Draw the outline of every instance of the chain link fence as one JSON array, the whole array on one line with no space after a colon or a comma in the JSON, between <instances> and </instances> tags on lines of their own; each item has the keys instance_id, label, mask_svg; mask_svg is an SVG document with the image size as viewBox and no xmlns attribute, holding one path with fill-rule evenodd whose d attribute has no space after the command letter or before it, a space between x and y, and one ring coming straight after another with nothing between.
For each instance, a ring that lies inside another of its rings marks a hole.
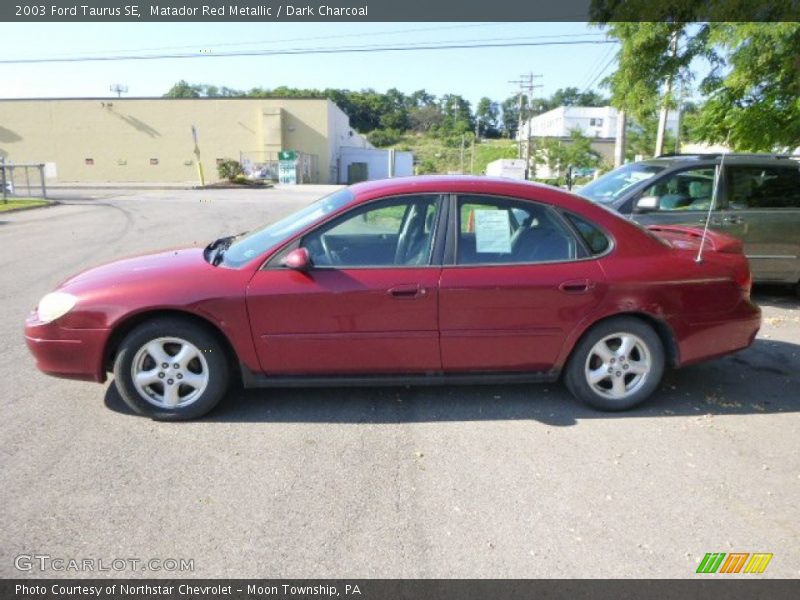
<instances>
[{"instance_id":1,"label":"chain link fence","mask_svg":"<svg viewBox=\"0 0 800 600\"><path fill-rule=\"evenodd\" d=\"M8 162L0 157L0 192L3 202L7 202L9 198L21 197L36 198L47 198L47 192L45 178L45 165L41 163L22 163L16 164Z\"/></svg>"},{"instance_id":2,"label":"chain link fence","mask_svg":"<svg viewBox=\"0 0 800 600\"><path fill-rule=\"evenodd\" d=\"M279 177L279 160L277 152L240 152L239 161L245 174L248 178L278 181ZM320 183L319 162L317 155L297 152L297 184L309 184Z\"/></svg>"}]
</instances>

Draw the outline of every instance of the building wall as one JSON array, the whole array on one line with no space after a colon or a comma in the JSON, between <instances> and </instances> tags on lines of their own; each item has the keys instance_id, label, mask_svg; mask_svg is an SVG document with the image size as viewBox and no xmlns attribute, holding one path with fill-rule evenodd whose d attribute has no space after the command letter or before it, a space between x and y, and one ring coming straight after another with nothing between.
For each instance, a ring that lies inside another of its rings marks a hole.
<instances>
[{"instance_id":1,"label":"building wall","mask_svg":"<svg viewBox=\"0 0 800 600\"><path fill-rule=\"evenodd\" d=\"M617 119L617 110L611 106L597 107L562 106L531 118L529 124L530 133L532 137L568 137L572 129L579 129L585 136L601 138L616 138ZM677 115L673 112L669 112L667 120L667 129L674 134L677 132ZM528 130L524 129L523 137Z\"/></svg>"},{"instance_id":2,"label":"building wall","mask_svg":"<svg viewBox=\"0 0 800 600\"><path fill-rule=\"evenodd\" d=\"M0 100L0 155L11 161L55 163L58 181L198 182L197 160L191 127L197 128L199 150L207 181L217 181L216 160L228 158L239 159L241 153L273 153L285 148L317 156L315 182L335 182L340 143L336 133L350 126L347 116L328 99L131 99L87 99ZM355 133L350 138L362 144L363 138Z\"/></svg>"},{"instance_id":3,"label":"building wall","mask_svg":"<svg viewBox=\"0 0 800 600\"><path fill-rule=\"evenodd\" d=\"M386 149L381 149L357 147L341 147L340 171L338 183L348 184L348 166L354 163L367 163L367 175L370 180L390 178L389 167L390 150ZM394 156L394 172L391 176L397 177L413 175L413 152L395 151Z\"/></svg>"}]
</instances>

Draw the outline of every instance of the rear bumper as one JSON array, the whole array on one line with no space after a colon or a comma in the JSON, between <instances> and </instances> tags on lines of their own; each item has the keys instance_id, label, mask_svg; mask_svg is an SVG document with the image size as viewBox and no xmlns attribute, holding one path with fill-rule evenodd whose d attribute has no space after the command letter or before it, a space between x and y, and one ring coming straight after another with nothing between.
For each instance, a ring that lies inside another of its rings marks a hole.
<instances>
[{"instance_id":1,"label":"rear bumper","mask_svg":"<svg viewBox=\"0 0 800 600\"><path fill-rule=\"evenodd\" d=\"M682 328L684 332L679 343L679 366L684 366L736 352L750 346L753 342L761 326L761 309L749 299L741 302L734 311L720 315L715 321L697 322L686 324Z\"/></svg>"},{"instance_id":2,"label":"rear bumper","mask_svg":"<svg viewBox=\"0 0 800 600\"><path fill-rule=\"evenodd\" d=\"M26 321L25 332L26 344L36 360L37 368L46 374L64 378L101 382L106 381L106 374L103 365L103 353L110 331L105 329L70 329L62 328L52 323L42 324L30 320Z\"/></svg>"}]
</instances>

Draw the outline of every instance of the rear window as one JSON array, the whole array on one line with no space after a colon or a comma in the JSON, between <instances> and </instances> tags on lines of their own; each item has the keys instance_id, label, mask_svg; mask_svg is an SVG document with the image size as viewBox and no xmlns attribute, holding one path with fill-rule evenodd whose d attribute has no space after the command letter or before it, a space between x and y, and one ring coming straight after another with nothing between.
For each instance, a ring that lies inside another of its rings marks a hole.
<instances>
[{"instance_id":1,"label":"rear window","mask_svg":"<svg viewBox=\"0 0 800 600\"><path fill-rule=\"evenodd\" d=\"M611 247L611 242L604 232L598 227L592 223L574 214L566 214L567 218L577 230L589 249L592 255L599 255L604 253Z\"/></svg>"}]
</instances>

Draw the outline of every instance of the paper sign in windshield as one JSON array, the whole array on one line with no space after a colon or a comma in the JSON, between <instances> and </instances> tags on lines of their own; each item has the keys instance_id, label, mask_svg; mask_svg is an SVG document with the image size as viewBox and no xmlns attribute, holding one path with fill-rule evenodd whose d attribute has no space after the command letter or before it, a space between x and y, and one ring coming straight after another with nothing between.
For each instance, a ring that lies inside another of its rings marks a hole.
<instances>
[{"instance_id":1,"label":"paper sign in windshield","mask_svg":"<svg viewBox=\"0 0 800 600\"><path fill-rule=\"evenodd\" d=\"M511 253L511 239L509 215L508 211L502 210L474 210L474 216L476 243L476 252L481 253Z\"/></svg>"}]
</instances>

